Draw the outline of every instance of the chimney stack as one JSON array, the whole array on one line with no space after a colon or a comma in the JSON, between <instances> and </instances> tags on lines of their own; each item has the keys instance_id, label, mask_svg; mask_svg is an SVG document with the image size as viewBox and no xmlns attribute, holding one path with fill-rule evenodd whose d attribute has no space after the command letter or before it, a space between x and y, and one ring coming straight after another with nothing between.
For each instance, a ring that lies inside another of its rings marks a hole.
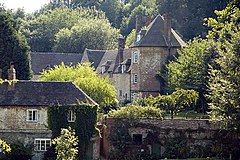
<instances>
[{"instance_id":1,"label":"chimney stack","mask_svg":"<svg viewBox=\"0 0 240 160\"><path fill-rule=\"evenodd\" d=\"M119 62L119 66L123 61L123 54L125 46L125 41L124 37L120 37L119 39L118 37L118 48Z\"/></svg>"},{"instance_id":2,"label":"chimney stack","mask_svg":"<svg viewBox=\"0 0 240 160\"><path fill-rule=\"evenodd\" d=\"M164 35L168 44L166 45L170 46L171 42L171 15L168 13L167 13L163 15L164 19Z\"/></svg>"},{"instance_id":3,"label":"chimney stack","mask_svg":"<svg viewBox=\"0 0 240 160\"><path fill-rule=\"evenodd\" d=\"M151 22L151 16L147 16L146 19L146 23L145 24L147 28L150 24Z\"/></svg>"},{"instance_id":4,"label":"chimney stack","mask_svg":"<svg viewBox=\"0 0 240 160\"><path fill-rule=\"evenodd\" d=\"M142 24L142 17L140 15L136 15L136 33L137 33L141 30Z\"/></svg>"},{"instance_id":5,"label":"chimney stack","mask_svg":"<svg viewBox=\"0 0 240 160\"><path fill-rule=\"evenodd\" d=\"M16 80L16 70L14 68L14 63L12 62L10 62L10 69L8 69L8 80Z\"/></svg>"}]
</instances>

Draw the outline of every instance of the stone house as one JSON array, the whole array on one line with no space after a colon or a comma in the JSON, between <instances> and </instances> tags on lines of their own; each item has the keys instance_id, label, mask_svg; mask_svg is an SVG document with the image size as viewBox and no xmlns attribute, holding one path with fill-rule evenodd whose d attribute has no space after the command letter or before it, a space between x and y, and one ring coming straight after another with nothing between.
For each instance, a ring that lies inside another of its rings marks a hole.
<instances>
[{"instance_id":1,"label":"stone house","mask_svg":"<svg viewBox=\"0 0 240 160\"><path fill-rule=\"evenodd\" d=\"M98 105L79 88L71 82L52 82L30 81L26 81L22 80L20 81L10 83L6 82L0 85L0 138L10 143L20 141L25 144L34 144L34 155L33 160L37 160L41 159L45 151L50 147L51 143L51 132L48 128L48 123L47 122L48 118L47 114L48 106L53 105L71 105L78 104L79 101L84 103L88 103ZM15 70L12 64L10 71L9 72L9 80L15 80ZM97 146L94 141L91 150L93 155L98 156L98 154L93 151L98 152L98 144ZM72 115L69 111L69 120L71 120Z\"/></svg>"},{"instance_id":2,"label":"stone house","mask_svg":"<svg viewBox=\"0 0 240 160\"><path fill-rule=\"evenodd\" d=\"M171 27L171 17L166 14L165 16L157 15L152 22L150 17L146 17L146 29L142 29L142 18L138 16L136 18L136 35L135 40L129 48L125 48L125 42L123 38L119 38L119 42L118 49L114 50L99 50L85 49L83 54L55 53L31 53L32 64L33 72L37 74L44 69L61 63L62 60L66 64L75 64L79 62L90 62L96 70L96 73L101 74L109 78L113 83L117 91L117 97L120 102L132 101L138 97L146 97L150 95L156 96L161 93L164 83L158 75L162 70L164 66L168 61L170 57L177 55L177 50L186 45L184 41L180 37Z\"/></svg>"},{"instance_id":3,"label":"stone house","mask_svg":"<svg viewBox=\"0 0 240 160\"><path fill-rule=\"evenodd\" d=\"M171 18L167 13L164 17L160 15L156 16L156 18L148 25L146 29L142 29L141 22L141 18L137 17L136 24L136 38L134 42L131 46L131 60L132 58L131 67L131 87L130 91L132 97L140 96L142 97L146 97L150 95L156 96L161 93L163 85L160 78L157 74L160 73L170 57L177 55L177 50L185 46L184 42L180 37L171 27Z\"/></svg>"}]
</instances>

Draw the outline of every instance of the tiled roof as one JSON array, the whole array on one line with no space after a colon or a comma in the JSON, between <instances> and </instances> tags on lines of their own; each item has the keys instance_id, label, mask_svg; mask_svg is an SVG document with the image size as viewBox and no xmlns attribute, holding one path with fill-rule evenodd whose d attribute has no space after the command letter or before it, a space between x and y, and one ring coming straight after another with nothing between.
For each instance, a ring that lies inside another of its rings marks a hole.
<instances>
[{"instance_id":1,"label":"tiled roof","mask_svg":"<svg viewBox=\"0 0 240 160\"><path fill-rule=\"evenodd\" d=\"M77 53L46 53L32 52L31 55L31 59L32 69L34 74L39 74L43 70L49 68L47 67L52 67L55 65L60 65L62 61L66 65L74 65L81 62L81 61L83 54Z\"/></svg>"},{"instance_id":2,"label":"tiled roof","mask_svg":"<svg viewBox=\"0 0 240 160\"><path fill-rule=\"evenodd\" d=\"M118 54L118 50L96 50L86 49L84 53L84 61L82 59L82 62L88 61L89 62L93 63L94 68L95 68L97 73L101 73L101 67L107 64L109 64L107 72L118 72L119 60ZM128 59L131 59L131 49L124 49L123 58L124 61ZM109 63L110 62L112 63Z\"/></svg>"},{"instance_id":3,"label":"tiled roof","mask_svg":"<svg viewBox=\"0 0 240 160\"><path fill-rule=\"evenodd\" d=\"M158 15L152 22L148 27L145 34L141 39L141 40L134 42L131 47L167 47L168 45L166 41L166 39L164 35L164 20L162 16ZM171 30L171 45L169 46L175 47L179 47L187 45L185 43L176 32L172 29Z\"/></svg>"},{"instance_id":4,"label":"tiled roof","mask_svg":"<svg viewBox=\"0 0 240 160\"><path fill-rule=\"evenodd\" d=\"M95 104L96 106L96 103L89 97L79 88L74 84L71 82L51 82L29 81L19 81L14 84L14 87L9 85L8 83L4 83L0 85L0 106L47 106L55 104L64 105L78 104L77 103L78 101L86 103Z\"/></svg>"}]
</instances>

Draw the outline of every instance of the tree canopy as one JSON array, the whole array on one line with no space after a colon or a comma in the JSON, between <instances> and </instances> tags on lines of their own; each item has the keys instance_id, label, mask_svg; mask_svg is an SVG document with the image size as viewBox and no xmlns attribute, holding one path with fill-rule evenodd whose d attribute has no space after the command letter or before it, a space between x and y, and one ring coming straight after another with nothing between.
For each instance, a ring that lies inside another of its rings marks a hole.
<instances>
[{"instance_id":1,"label":"tree canopy","mask_svg":"<svg viewBox=\"0 0 240 160\"><path fill-rule=\"evenodd\" d=\"M94 68L90 66L92 64L88 63L78 64L75 66L67 66L62 63L61 65L55 66L52 69L43 71L41 80L46 81L72 81L79 87L89 96L96 102L99 104L101 110L107 110L108 106L116 105L117 102L116 97L116 91L114 87L111 83L107 78L102 77L94 72Z\"/></svg>"},{"instance_id":2,"label":"tree canopy","mask_svg":"<svg viewBox=\"0 0 240 160\"><path fill-rule=\"evenodd\" d=\"M0 7L0 67L3 71L3 78L7 78L7 70L8 70L10 66L10 62L13 62L15 66L17 79L24 79L26 80L31 78L31 71L29 47L27 43L26 39L21 33L19 29L19 25L18 25L16 20L14 20L13 15L8 11L7 11L2 7Z\"/></svg>"},{"instance_id":3,"label":"tree canopy","mask_svg":"<svg viewBox=\"0 0 240 160\"><path fill-rule=\"evenodd\" d=\"M209 95L211 111L211 119L219 124L223 127L229 129L234 132L240 133L240 123L239 125L240 117L240 55L240 9L234 5L230 5L225 9L221 11L216 11L217 17L216 19L212 18L208 18L208 26L212 27L212 29L209 33L209 38L217 39L216 42L219 43L218 48L218 56L215 60L217 67L212 66L210 70L209 91Z\"/></svg>"}]
</instances>

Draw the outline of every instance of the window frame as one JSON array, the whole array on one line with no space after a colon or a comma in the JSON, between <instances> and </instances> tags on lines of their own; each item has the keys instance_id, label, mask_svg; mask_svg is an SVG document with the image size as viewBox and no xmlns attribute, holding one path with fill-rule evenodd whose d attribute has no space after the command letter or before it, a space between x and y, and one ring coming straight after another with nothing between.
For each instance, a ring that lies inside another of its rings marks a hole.
<instances>
[{"instance_id":1,"label":"window frame","mask_svg":"<svg viewBox=\"0 0 240 160\"><path fill-rule=\"evenodd\" d=\"M133 82L134 84L138 83L138 74L134 74L133 77Z\"/></svg>"},{"instance_id":2,"label":"window frame","mask_svg":"<svg viewBox=\"0 0 240 160\"><path fill-rule=\"evenodd\" d=\"M75 112L72 110L68 110L68 113L67 118L68 122L75 122L76 120L76 112Z\"/></svg>"},{"instance_id":3,"label":"window frame","mask_svg":"<svg viewBox=\"0 0 240 160\"><path fill-rule=\"evenodd\" d=\"M139 62L139 53L136 49L133 53L133 63L136 64Z\"/></svg>"},{"instance_id":4,"label":"window frame","mask_svg":"<svg viewBox=\"0 0 240 160\"><path fill-rule=\"evenodd\" d=\"M34 151L39 151L43 152L47 151L48 148L51 147L52 143L51 144L51 139L49 138L35 138L34 141ZM49 146L47 145L47 141L49 141ZM44 143L44 146L42 146L42 143ZM39 143L36 142L39 141Z\"/></svg>"},{"instance_id":5,"label":"window frame","mask_svg":"<svg viewBox=\"0 0 240 160\"><path fill-rule=\"evenodd\" d=\"M38 122L39 118L39 110L37 109L27 109L27 121L30 122ZM31 112L31 116L30 115ZM35 116L34 115L35 112ZM31 117L31 119L29 118ZM35 117L35 119L33 118Z\"/></svg>"}]
</instances>

